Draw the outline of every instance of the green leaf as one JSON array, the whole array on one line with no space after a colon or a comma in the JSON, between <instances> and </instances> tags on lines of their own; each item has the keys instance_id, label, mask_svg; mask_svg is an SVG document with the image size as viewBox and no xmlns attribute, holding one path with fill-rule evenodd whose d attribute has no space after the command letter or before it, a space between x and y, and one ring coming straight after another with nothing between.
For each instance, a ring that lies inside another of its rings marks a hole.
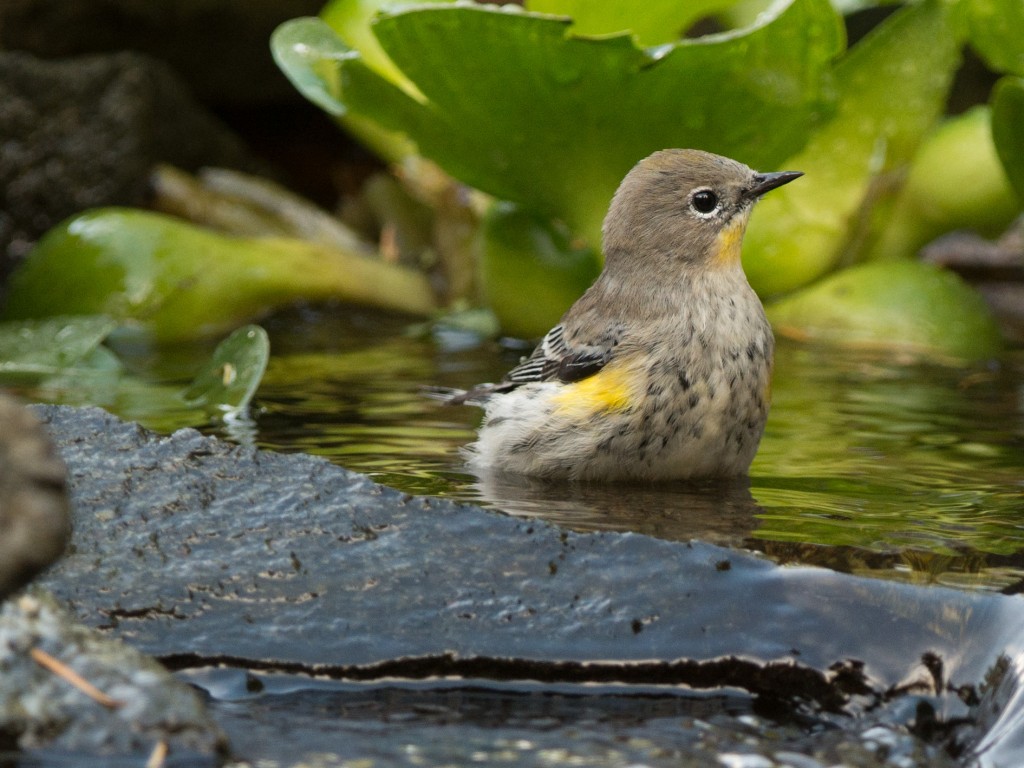
<instances>
[{"instance_id":1,"label":"green leaf","mask_svg":"<svg viewBox=\"0 0 1024 768\"><path fill-rule=\"evenodd\" d=\"M898 171L909 162L919 143L943 111L952 78L960 59L960 43L950 9L940 0L928 0L896 12L859 42L836 67L839 111L832 121L817 131L804 150L784 163L787 169L804 171L807 176L770 194L754 209L744 246L744 266L753 287L763 296L778 295L803 286L834 269L855 242L866 207L880 191L875 187L885 174Z\"/></svg>"},{"instance_id":2,"label":"green leaf","mask_svg":"<svg viewBox=\"0 0 1024 768\"><path fill-rule=\"evenodd\" d=\"M984 359L998 354L1002 346L997 326L982 298L955 274L932 265L910 260L872 262L846 269L767 307L768 316L778 334L802 340L875 350L908 357L958 361Z\"/></svg>"},{"instance_id":3,"label":"green leaf","mask_svg":"<svg viewBox=\"0 0 1024 768\"><path fill-rule=\"evenodd\" d=\"M1017 197L1018 203L1024 206L1024 135L1020 129L1024 124L1024 78L1006 77L997 83L992 100L992 131L995 148Z\"/></svg>"},{"instance_id":4,"label":"green leaf","mask_svg":"<svg viewBox=\"0 0 1024 768\"><path fill-rule=\"evenodd\" d=\"M339 249L283 238L234 238L201 229L166 216L128 209L99 209L73 218L46 233L11 279L5 319L41 318L57 314L106 314L121 322L121 333L137 332L162 342L222 335L274 309L301 300L319 301L334 299L422 315L430 314L437 306L424 274Z\"/></svg>"},{"instance_id":5,"label":"green leaf","mask_svg":"<svg viewBox=\"0 0 1024 768\"><path fill-rule=\"evenodd\" d=\"M215 410L230 414L242 413L246 410L259 385L266 370L270 354L270 344L266 331L258 325L247 325L237 330L217 346L212 356L181 396L189 406Z\"/></svg>"},{"instance_id":6,"label":"green leaf","mask_svg":"<svg viewBox=\"0 0 1024 768\"><path fill-rule=\"evenodd\" d=\"M647 0L639 12L635 2L594 2L590 0L531 0L525 4L530 11L568 17L574 21L570 32L577 36L604 36L619 33L631 33L639 45L649 46L673 42L679 39L698 20L735 5L735 0L691 0L682 4L677 0Z\"/></svg>"},{"instance_id":7,"label":"green leaf","mask_svg":"<svg viewBox=\"0 0 1024 768\"><path fill-rule=\"evenodd\" d=\"M94 367L98 364L106 367L110 360L109 355L98 351L102 343L117 326L116 320L106 316L59 316L41 320L27 320L0 324L0 374L6 376L42 377L61 374L73 369Z\"/></svg>"},{"instance_id":8,"label":"green leaf","mask_svg":"<svg viewBox=\"0 0 1024 768\"><path fill-rule=\"evenodd\" d=\"M597 276L599 269L598 255L594 250L572 243L569 233L511 204L504 203L493 206L483 222L481 257L482 284L487 304L498 317L503 332L524 338L540 337L557 323L561 316Z\"/></svg>"},{"instance_id":9,"label":"green leaf","mask_svg":"<svg viewBox=\"0 0 1024 768\"><path fill-rule=\"evenodd\" d=\"M361 58L357 51L344 44L332 28L318 18L298 18L285 23L276 29L271 38L271 51L276 63L302 95L338 120L352 133L384 158L394 163L414 151L414 146L399 132L384 129L379 124L353 113L339 100L341 64L344 60ZM373 40L373 46L364 59L387 87L395 87L393 77L407 83L394 69L394 65L384 66L374 52L380 49L374 37L357 28L353 41ZM342 27L348 16L337 12L332 16ZM365 22L363 12L354 16Z\"/></svg>"},{"instance_id":10,"label":"green leaf","mask_svg":"<svg viewBox=\"0 0 1024 768\"><path fill-rule=\"evenodd\" d=\"M998 72L1024 76L1024 10L1024 4L1017 0L970 0L968 4L968 31L970 43L990 68Z\"/></svg>"},{"instance_id":11,"label":"green leaf","mask_svg":"<svg viewBox=\"0 0 1024 768\"><path fill-rule=\"evenodd\" d=\"M371 28L371 24L380 11L394 5L394 0L332 0L321 10L320 16L337 34L346 47L358 52L363 61L372 69L418 100L423 98L413 82L408 79L389 57L376 38ZM431 0L437 5L448 0Z\"/></svg>"},{"instance_id":12,"label":"green leaf","mask_svg":"<svg viewBox=\"0 0 1024 768\"><path fill-rule=\"evenodd\" d=\"M172 429L202 424L213 411L229 419L243 414L261 380L269 359L269 343L265 332L258 325L241 328L220 344L187 390L131 376L116 355L101 344L118 326L117 320L103 316L60 316L39 320L0 322L0 384L13 387L25 397L78 405L101 405L154 427Z\"/></svg>"},{"instance_id":13,"label":"green leaf","mask_svg":"<svg viewBox=\"0 0 1024 768\"><path fill-rule=\"evenodd\" d=\"M979 106L943 122L926 140L914 158L905 182L891 210L886 211L885 226L871 252L872 257L913 257L921 247L942 234L960 229L969 229L989 238L1001 235L1021 210L992 140L991 112L987 106ZM1020 146L1020 136L1015 129L1013 139Z\"/></svg>"},{"instance_id":14,"label":"green leaf","mask_svg":"<svg viewBox=\"0 0 1024 768\"><path fill-rule=\"evenodd\" d=\"M596 245L606 207L619 181L636 161L656 150L671 146L696 146L739 158L756 166L770 167L802 146L820 112L828 106L828 64L844 44L840 20L826 0L793 0L776 5L751 28L645 50L637 47L626 35L597 39L573 36L570 20L492 6L455 4L411 6L380 14L371 27L384 52L424 97L417 100L337 40L325 43L325 31L306 19L301 29L286 25L274 39L279 61L286 31L292 45L304 46L306 72L314 72L347 117L358 116L392 132L404 133L422 154L434 160L455 177L479 189L561 221Z\"/></svg>"}]
</instances>

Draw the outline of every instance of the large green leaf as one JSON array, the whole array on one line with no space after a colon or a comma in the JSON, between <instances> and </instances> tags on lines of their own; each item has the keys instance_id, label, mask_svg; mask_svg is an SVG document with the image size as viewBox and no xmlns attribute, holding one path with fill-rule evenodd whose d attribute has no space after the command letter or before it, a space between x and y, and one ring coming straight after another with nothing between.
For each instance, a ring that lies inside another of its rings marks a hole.
<instances>
[{"instance_id":1,"label":"large green leaf","mask_svg":"<svg viewBox=\"0 0 1024 768\"><path fill-rule=\"evenodd\" d=\"M768 307L768 315L777 333L799 339L867 349L916 358L947 360L978 360L998 354L1002 345L998 328L982 298L954 274L933 265L909 260L871 262L846 269Z\"/></svg>"},{"instance_id":2,"label":"large green leaf","mask_svg":"<svg viewBox=\"0 0 1024 768\"><path fill-rule=\"evenodd\" d=\"M471 186L565 222L596 244L608 202L619 181L636 161L659 148L696 145L768 169L801 147L829 100L829 63L844 45L840 19L826 0L793 0L776 5L748 29L642 50L626 35L597 38L575 36L568 19L482 5L417 5L380 13L371 27L382 49L423 98L414 97L339 40L330 40L322 22L303 18L284 25L274 35L273 48L287 75L308 92L310 78L320 79L319 104L328 93L334 111L409 136L419 151Z\"/></svg>"},{"instance_id":3,"label":"large green leaf","mask_svg":"<svg viewBox=\"0 0 1024 768\"><path fill-rule=\"evenodd\" d=\"M928 0L897 12L856 45L836 67L839 110L831 122L817 131L804 150L784 164L788 169L805 171L807 177L771 193L758 205L753 214L744 247L744 265L753 286L762 296L789 292L831 271L846 254L861 225L866 205L877 202L878 182L886 173L900 170L909 162L921 140L942 113L951 81L960 59L960 42L950 7L942 0Z\"/></svg>"},{"instance_id":4,"label":"large green leaf","mask_svg":"<svg viewBox=\"0 0 1024 768\"><path fill-rule=\"evenodd\" d=\"M1024 205L1024 134L1021 129L1024 124L1024 78L1008 77L1003 79L997 84L992 101L992 132L996 151L1011 183L1015 191L1019 204Z\"/></svg>"},{"instance_id":5,"label":"large green leaf","mask_svg":"<svg viewBox=\"0 0 1024 768\"><path fill-rule=\"evenodd\" d=\"M302 300L341 300L423 315L436 309L433 294L424 274L342 250L284 238L234 238L211 232L162 215L128 209L99 209L73 218L46 233L11 279L5 319L41 318L61 314L104 314L119 320L124 330L135 330L162 342L216 336L283 305Z\"/></svg>"}]
</instances>

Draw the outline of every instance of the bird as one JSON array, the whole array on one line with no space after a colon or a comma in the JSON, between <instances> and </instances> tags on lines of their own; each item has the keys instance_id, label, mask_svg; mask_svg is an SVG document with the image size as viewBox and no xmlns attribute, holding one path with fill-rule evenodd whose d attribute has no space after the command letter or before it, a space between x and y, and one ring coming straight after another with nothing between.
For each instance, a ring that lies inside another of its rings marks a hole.
<instances>
[{"instance_id":1,"label":"bird","mask_svg":"<svg viewBox=\"0 0 1024 768\"><path fill-rule=\"evenodd\" d=\"M746 476L759 446L769 409L775 339L761 303L748 282L741 264L741 244L754 203L764 194L803 175L800 171L758 173L739 161L696 149L663 149L641 160L628 172L614 194L602 227L603 269L592 285L567 311L533 351L499 381L439 394L446 403L482 406L485 414L475 442L461 449L470 470L570 482L683 481Z\"/></svg>"}]
</instances>

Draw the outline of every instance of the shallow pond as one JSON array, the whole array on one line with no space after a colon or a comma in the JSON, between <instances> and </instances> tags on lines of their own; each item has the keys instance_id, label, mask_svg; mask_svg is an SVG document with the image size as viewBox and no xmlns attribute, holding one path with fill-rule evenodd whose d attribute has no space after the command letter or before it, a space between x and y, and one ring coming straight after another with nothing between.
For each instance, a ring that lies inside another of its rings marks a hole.
<instances>
[{"instance_id":1,"label":"shallow pond","mask_svg":"<svg viewBox=\"0 0 1024 768\"><path fill-rule=\"evenodd\" d=\"M86 558L69 557L49 574L59 588L82 590L90 583L81 569L104 562L99 594L79 598L90 611L108 601L150 605L132 591L141 583L159 590L184 613L121 627L120 632L157 656L188 651L178 674L209 692L211 712L241 756L268 765L468 764L706 765L710 754L722 765L955 765L959 757L940 729L928 734L929 706L953 727L957 722L957 691L885 690L922 648L936 649L956 680L981 681L1003 726L980 717L976 730L995 745L990 755L1020 755L1018 666L1003 685L981 668L1002 652L1016 659L1019 598L995 600L951 590L914 590L882 579L1016 593L1024 586L1024 355L1017 351L998 364L959 369L779 344L771 419L748 483L725 485L578 487L484 482L464 470L458 449L473 438L480 411L441 405L420 395L422 385L465 386L498 378L530 349L453 332L422 332L397 319L325 309L292 311L266 321L274 354L249 418L226 423L205 417L168 396L209 357L213 344L174 349L118 348L131 373L103 387L74 382L20 391L29 398L80 404L91 401L165 433L186 426L276 451L318 454L404 491L475 502L579 531L622 530L757 550L778 562L811 564L877 578L859 584L816 569L770 569L757 557L715 561L715 582L733 586L724 593L671 594L662 609L640 610L632 581L617 592L635 616L626 635L642 658L689 658L679 639L693 633L700 658L748 654L770 660L780 657L776 635L798 633L803 663L824 668L835 659L866 659L883 705L850 717L764 712L762 698L727 686L702 693L687 686L540 682L535 677L385 676L360 683L305 672L328 662L351 664L353 611L375 616L370 649L405 626L386 596L360 593L359 605L347 603L346 577L363 584L364 566L335 557L371 558L379 585L401 584L396 546L405 540L417 562L432 541L450 562L432 562L431 573L452 569L449 583L417 585L437 600L467 583L485 591L477 617L486 617L497 578L518 583L523 575L508 560L532 557L545 589L564 589L548 601L556 608L575 605L581 589L547 551L493 549L501 564L484 568L488 545L434 528L444 517L414 515L391 526L387 555L319 535L337 511L316 502L279 530L297 580L264 579L270 539L259 522L239 526L231 492L214 519L203 509L216 589L196 590L202 564L167 572L153 583L129 575L119 598L106 567L130 550L132 567L158 569L166 553L180 553L171 524L193 531L187 513L139 517L125 512L117 537L86 513L76 534ZM608 598L594 578L614 574L643 582L659 599L692 583L644 556L623 555L622 547L668 547L656 540L622 536L606 553L602 537L580 537L579 547L629 561L602 572L603 559L577 566L586 583ZM503 630L467 629L468 658L524 655L552 634L525 626L523 638L502 646ZM234 586L260 583L264 592L205 606L226 578L215 538L234 553L247 530L261 554L232 560ZM424 630L413 622L417 648L435 642L450 651L452 628ZM307 665L278 675L260 659L291 659L282 647ZM281 599L274 589L308 591L316 583L317 601ZM233 669L217 666L226 646L241 657ZM695 544L671 553L672 568L694 555ZM564 619L558 632L602 627ZM192 622L180 621L194 594L200 595ZM579 638L564 640L557 653L578 651ZM151 509L136 485L130 502ZM199 621L221 622L217 631L197 629ZM96 473L78 468L80 484ZM711 623L729 629L705 636ZM513 522L487 515L490 526Z\"/></svg>"},{"instance_id":2,"label":"shallow pond","mask_svg":"<svg viewBox=\"0 0 1024 768\"><path fill-rule=\"evenodd\" d=\"M475 408L442 406L419 395L421 385L464 386L500 378L529 348L483 342L459 332L416 334L401 320L341 310L297 310L268 320L273 356L249 421L195 424L196 414L178 412L124 384L102 404L118 414L166 432L189 423L214 433L275 450L315 453L409 493L439 495L493 506L513 514L538 516L575 530L631 530L677 541L694 538L761 551L780 562L799 562L892 579L1014 592L1024 587L1024 353L1012 352L1001 363L960 369L888 360L876 355L816 349L781 342L777 355L772 414L748 484L717 486L554 487L527 482L483 483L462 467L458 448L472 439L481 413ZM209 351L207 347L172 350L120 349L120 353L140 379L184 382ZM66 402L81 402L74 391L28 391L27 396Z\"/></svg>"}]
</instances>

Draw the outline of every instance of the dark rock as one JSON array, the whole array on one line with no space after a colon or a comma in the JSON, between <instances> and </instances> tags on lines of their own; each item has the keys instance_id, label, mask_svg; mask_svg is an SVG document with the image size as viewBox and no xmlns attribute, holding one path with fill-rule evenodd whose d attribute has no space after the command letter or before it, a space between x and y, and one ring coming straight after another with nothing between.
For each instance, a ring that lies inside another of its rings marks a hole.
<instances>
[{"instance_id":1,"label":"dark rock","mask_svg":"<svg viewBox=\"0 0 1024 768\"><path fill-rule=\"evenodd\" d=\"M1016 598L863 579L814 568L783 568L756 557L698 542L676 543L633 534L573 534L546 524L442 500L407 496L314 457L282 455L230 445L188 430L161 437L95 409L37 406L69 466L76 519L75 548L44 580L84 622L123 637L212 693L212 713L246 760L284 765L341 765L366 760L390 764L463 764L492 758L511 765L547 765L553 749L569 761L593 764L708 765L729 752L737 765L949 766L982 743L991 755L1016 748L1010 735L1022 715L1016 684L1024 651L1024 603ZM1009 678L997 702L986 693L999 670ZM979 716L979 701L993 710Z\"/></svg>"},{"instance_id":2,"label":"dark rock","mask_svg":"<svg viewBox=\"0 0 1024 768\"><path fill-rule=\"evenodd\" d=\"M410 497L314 457L282 455L229 445L188 430L160 437L97 410L43 406L35 410L48 424L69 467L76 515L75 553L64 559L45 580L87 624L111 628L147 652L179 667L216 663L362 679L441 675L573 682L683 683L703 688L727 685L836 710L864 697L880 702L891 691L924 691L948 698L950 711L963 707L941 687L925 660L942 665L941 679L957 685L977 683L1001 654L1016 655L1024 627L1024 603L1011 598L861 579L814 568L779 568L764 560L698 542L680 544L632 534L581 534L444 500Z\"/></svg>"},{"instance_id":3,"label":"dark rock","mask_svg":"<svg viewBox=\"0 0 1024 768\"><path fill-rule=\"evenodd\" d=\"M0 50L22 50L44 58L60 58L92 53L108 53L131 49L166 61L186 80L191 90L206 102L241 104L261 104L282 99L298 101L299 97L271 60L268 38L277 25L290 18L319 13L323 0L88 0L5 0L0 5Z\"/></svg>"},{"instance_id":4,"label":"dark rock","mask_svg":"<svg viewBox=\"0 0 1024 768\"><path fill-rule=\"evenodd\" d=\"M167 162L191 170L203 165L219 165L254 170L258 168L238 139L193 100L188 91L165 64L140 55L128 53L51 62L20 53L0 53L0 136L4 137L0 159L0 279L42 233L69 216L91 207L109 205L140 205L146 200L150 170L158 162Z\"/></svg>"},{"instance_id":5,"label":"dark rock","mask_svg":"<svg viewBox=\"0 0 1024 768\"><path fill-rule=\"evenodd\" d=\"M73 765L72 756L139 755L138 766L161 741L175 758L188 753L201 760L198 765L213 765L226 750L226 738L211 721L195 689L175 679L162 666L123 643L79 625L48 594L34 588L27 594L2 604L0 612L0 750L16 749L29 752L43 750L62 753L61 765ZM57 659L97 690L94 696L45 665L48 659Z\"/></svg>"},{"instance_id":6,"label":"dark rock","mask_svg":"<svg viewBox=\"0 0 1024 768\"><path fill-rule=\"evenodd\" d=\"M0 395L0 600L25 584L63 554L71 533L64 465L55 454L53 445L36 418L11 398Z\"/></svg>"}]
</instances>

